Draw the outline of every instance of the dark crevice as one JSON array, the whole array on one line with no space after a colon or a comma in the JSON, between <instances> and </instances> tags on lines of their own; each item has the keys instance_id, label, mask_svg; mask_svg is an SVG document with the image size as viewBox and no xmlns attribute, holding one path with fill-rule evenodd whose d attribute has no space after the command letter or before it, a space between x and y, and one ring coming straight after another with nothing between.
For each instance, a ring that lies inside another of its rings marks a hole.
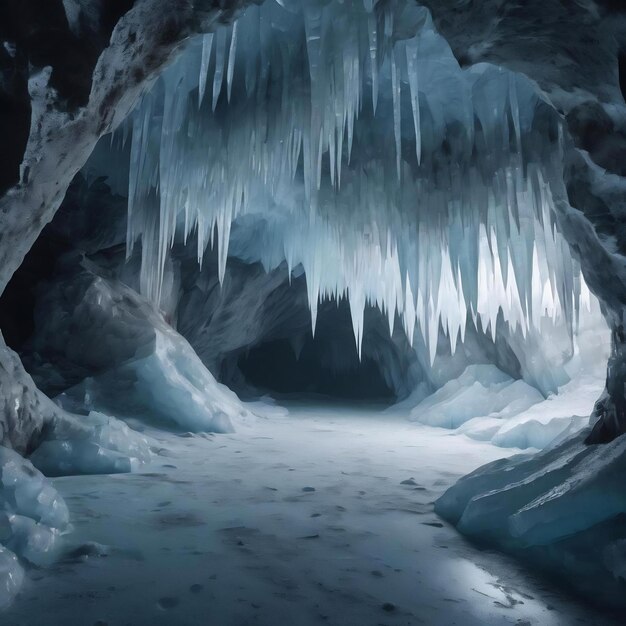
<instances>
[{"instance_id":1,"label":"dark crevice","mask_svg":"<svg viewBox=\"0 0 626 626\"><path fill-rule=\"evenodd\" d=\"M0 297L0 327L7 345L18 352L26 340L32 335L34 328L34 314L37 286L41 281L52 278L57 261L61 255L70 249L66 243L55 238L43 236L38 238Z\"/></svg>"},{"instance_id":2,"label":"dark crevice","mask_svg":"<svg viewBox=\"0 0 626 626\"><path fill-rule=\"evenodd\" d=\"M380 356L384 344L376 334L378 315L367 316L362 358L359 359L355 343L348 303L343 299L338 305L322 306L319 314L314 338L309 327L297 334L262 341L239 355L237 364L247 384L258 389L280 394L314 394L343 399L376 400L394 402L396 393L384 375L385 359Z\"/></svg>"},{"instance_id":3,"label":"dark crevice","mask_svg":"<svg viewBox=\"0 0 626 626\"><path fill-rule=\"evenodd\" d=\"M99 178L89 183L79 173L70 186L62 205L52 222L47 225L0 296L0 327L8 346L19 352L34 330L34 313L37 297L37 291L43 283L54 278L60 258L69 253L77 255L88 254L98 251L104 254L124 241L124 225L126 217L126 199L113 194L103 178Z\"/></svg>"},{"instance_id":4,"label":"dark crevice","mask_svg":"<svg viewBox=\"0 0 626 626\"><path fill-rule=\"evenodd\" d=\"M335 371L321 362L322 352L329 347L325 341L306 340L301 352L297 357L289 341L284 339L265 343L251 350L239 358L238 365L247 381L258 388L281 394L316 394L345 399L394 400L394 395L381 374L379 364L366 356L360 363L356 357L345 370Z\"/></svg>"}]
</instances>

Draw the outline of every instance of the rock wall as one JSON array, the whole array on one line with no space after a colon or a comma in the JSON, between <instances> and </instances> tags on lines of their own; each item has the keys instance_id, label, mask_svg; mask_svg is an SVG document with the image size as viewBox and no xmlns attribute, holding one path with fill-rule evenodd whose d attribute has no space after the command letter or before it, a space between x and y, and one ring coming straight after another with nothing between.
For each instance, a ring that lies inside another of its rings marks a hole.
<instances>
[{"instance_id":1,"label":"rock wall","mask_svg":"<svg viewBox=\"0 0 626 626\"><path fill-rule=\"evenodd\" d=\"M86 161L99 138L122 121L132 108L137 98L192 34L209 30L218 19L231 19L241 3L232 2L222 6L206 0L162 2L158 0L63 2L59 0L30 0L4 3L0 9L0 68L7 80L2 80L0 118L8 140L9 150L2 152L6 162L0 182L0 270L0 294L44 228L57 211L71 181ZM25 448L36 435L43 419L34 391L24 398L22 380L28 378L15 356L8 352L2 340L0 351L6 361L0 393L4 410L0 415L4 441Z\"/></svg>"}]
</instances>

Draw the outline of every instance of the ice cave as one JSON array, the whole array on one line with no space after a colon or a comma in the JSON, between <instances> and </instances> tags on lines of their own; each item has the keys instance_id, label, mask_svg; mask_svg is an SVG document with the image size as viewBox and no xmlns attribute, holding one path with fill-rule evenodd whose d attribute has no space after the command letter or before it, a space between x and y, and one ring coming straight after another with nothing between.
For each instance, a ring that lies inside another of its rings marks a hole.
<instances>
[{"instance_id":1,"label":"ice cave","mask_svg":"<svg viewBox=\"0 0 626 626\"><path fill-rule=\"evenodd\" d=\"M212 625L217 626L623 625L626 589L626 4L619 0L176 0L2 0L0 12L0 624L10 626Z\"/></svg>"}]
</instances>

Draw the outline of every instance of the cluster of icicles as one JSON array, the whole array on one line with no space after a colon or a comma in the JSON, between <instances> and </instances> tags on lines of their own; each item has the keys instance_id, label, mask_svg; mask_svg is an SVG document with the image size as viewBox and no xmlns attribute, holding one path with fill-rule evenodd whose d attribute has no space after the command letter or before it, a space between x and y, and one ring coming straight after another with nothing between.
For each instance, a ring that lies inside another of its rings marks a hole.
<instances>
[{"instance_id":1,"label":"cluster of icicles","mask_svg":"<svg viewBox=\"0 0 626 626\"><path fill-rule=\"evenodd\" d=\"M531 133L537 98L532 87L520 77L492 66L462 72L425 10L406 0L284 0L267 2L249 7L237 21L193 42L140 104L132 120L128 249L142 237L142 291L159 304L167 255L177 236L185 240L196 231L199 263L208 245L217 245L220 282L224 278L233 221L244 216L255 231L248 239L247 256L271 268L286 260L289 271L301 264L306 276L313 331L320 298L349 299L357 348L361 352L364 308L371 303L387 313L391 331L398 314L410 341L420 331L433 361L441 328L453 352L467 325L478 321L495 336L498 318L526 334L546 317L575 329L581 303L589 307L589 295L580 272L555 227L551 195L541 167L525 158L525 137Z\"/></svg>"}]
</instances>

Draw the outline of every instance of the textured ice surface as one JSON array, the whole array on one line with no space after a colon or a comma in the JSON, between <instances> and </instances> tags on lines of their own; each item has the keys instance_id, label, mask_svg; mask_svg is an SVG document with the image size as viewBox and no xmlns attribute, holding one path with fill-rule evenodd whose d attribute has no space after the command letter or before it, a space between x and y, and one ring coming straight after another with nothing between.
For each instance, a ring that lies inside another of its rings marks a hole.
<instances>
[{"instance_id":1,"label":"textured ice surface","mask_svg":"<svg viewBox=\"0 0 626 626\"><path fill-rule=\"evenodd\" d=\"M403 411L410 408L410 419L430 425L454 429L459 433L481 441L490 441L497 446L513 448L544 448L556 440L578 431L587 426L596 401L604 388L603 366L600 362L594 371L575 374L571 380L546 399L533 387L521 380L515 380L492 365L473 365L468 367L461 376L448 382L438 390L422 399L423 394L419 388L413 398L419 400L417 406L411 397L390 410Z\"/></svg>"},{"instance_id":2,"label":"textured ice surface","mask_svg":"<svg viewBox=\"0 0 626 626\"><path fill-rule=\"evenodd\" d=\"M623 476L626 469L626 441L623 436L606 445L585 446L583 433L535 455L521 455L487 465L464 477L436 502L436 512L459 527L461 532L482 541L525 556L547 569L562 573L563 563L567 563L568 582L595 598L598 603L622 605L625 590L623 541L626 537L626 529L623 521L626 514L626 501L623 488Z\"/></svg>"},{"instance_id":3,"label":"textured ice surface","mask_svg":"<svg viewBox=\"0 0 626 626\"><path fill-rule=\"evenodd\" d=\"M23 582L24 574L23 570L15 554L0 544L0 610L6 608L11 602L21 587Z\"/></svg>"},{"instance_id":4,"label":"textured ice surface","mask_svg":"<svg viewBox=\"0 0 626 626\"><path fill-rule=\"evenodd\" d=\"M248 414L235 394L225 386L218 383L200 360L186 340L173 330L168 328L163 331L157 331L154 352L145 358L130 362L127 366L120 368L122 375L126 367L136 378L134 396L146 411L170 420L185 430L221 432L229 432L234 429L230 419L244 417Z\"/></svg>"},{"instance_id":5,"label":"textured ice surface","mask_svg":"<svg viewBox=\"0 0 626 626\"><path fill-rule=\"evenodd\" d=\"M540 394L533 394L534 389L519 380L516 385L500 383L501 390L495 385L485 388L483 383L472 382L480 392L474 397L468 388L459 389L453 398L442 406L444 413L457 411L463 416L469 409L477 413L475 417L464 422L458 432L475 439L489 441L501 447L532 448L544 448L557 439L576 432L587 426L595 404L604 387L604 371L601 362L595 371L587 371L572 375L572 380L558 389L558 393L552 394L545 400ZM413 411L414 419L421 420L419 404ZM437 405L428 409L436 421ZM468 398L468 403L464 404L464 398ZM497 409L504 405L503 411ZM512 402L507 406L506 401Z\"/></svg>"},{"instance_id":6,"label":"textured ice surface","mask_svg":"<svg viewBox=\"0 0 626 626\"><path fill-rule=\"evenodd\" d=\"M515 380L492 365L472 365L467 368L459 378L450 381L416 406L411 412L411 419L430 425L448 428L456 428L473 418L486 416L496 419L504 419L518 413L543 400L543 396L535 388L520 380Z\"/></svg>"},{"instance_id":7,"label":"textured ice surface","mask_svg":"<svg viewBox=\"0 0 626 626\"><path fill-rule=\"evenodd\" d=\"M534 387L521 380L515 380L491 364L471 365L457 378L450 380L429 396L425 387L418 387L412 397L397 405L393 410L409 411L411 419L427 424L455 429L460 433L478 440L489 441L498 446L516 448L543 448L576 432L587 426L597 400L605 387L606 365L610 350L610 338L603 324L596 324L587 319L582 322L576 337L575 355L563 365L564 383L546 398Z\"/></svg>"},{"instance_id":8,"label":"textured ice surface","mask_svg":"<svg viewBox=\"0 0 626 626\"><path fill-rule=\"evenodd\" d=\"M119 412L125 416L139 417L145 421L154 422L188 431L229 432L233 430L232 420L249 417L250 413L232 391L215 380L185 339L172 329L164 326L154 329L154 339L148 347L147 353L123 362L100 375L88 378L76 387L67 391L66 395L75 398L84 398L84 406Z\"/></svg>"},{"instance_id":9,"label":"textured ice surface","mask_svg":"<svg viewBox=\"0 0 626 626\"><path fill-rule=\"evenodd\" d=\"M78 474L102 474L125 473L135 470L150 459L150 450L148 441L140 434L132 430L118 419L96 412L91 412L85 416L68 415L65 419L58 421L47 437L29 458L33 464L47 476L58 476Z\"/></svg>"},{"instance_id":10,"label":"textured ice surface","mask_svg":"<svg viewBox=\"0 0 626 626\"><path fill-rule=\"evenodd\" d=\"M23 570L17 556L35 565L47 565L54 559L59 535L67 527L69 515L67 507L63 499L56 490L48 481L31 463L12 450L0 446L0 608L6 607L21 587L23 576Z\"/></svg>"},{"instance_id":11,"label":"textured ice surface","mask_svg":"<svg viewBox=\"0 0 626 626\"><path fill-rule=\"evenodd\" d=\"M31 462L12 451L5 448L0 448L2 493L0 495L4 511L9 511L29 517L50 527L62 529L68 524L68 510L63 500L41 473L32 466Z\"/></svg>"}]
</instances>

